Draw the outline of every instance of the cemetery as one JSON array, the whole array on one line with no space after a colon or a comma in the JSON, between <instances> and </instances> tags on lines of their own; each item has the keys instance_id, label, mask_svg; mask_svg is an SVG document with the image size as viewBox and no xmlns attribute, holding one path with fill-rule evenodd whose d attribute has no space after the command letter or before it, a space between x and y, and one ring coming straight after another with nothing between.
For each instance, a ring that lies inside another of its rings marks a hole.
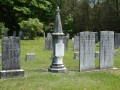
<instances>
[{"instance_id":1,"label":"cemetery","mask_svg":"<svg viewBox=\"0 0 120 90\"><path fill-rule=\"evenodd\" d=\"M38 38L34 36L36 35L34 31L33 36L31 36L29 34L29 38L25 39L23 31L19 31L18 37L15 30L13 33L11 37L6 34L0 39L0 49L1 47L0 54L0 90L120 90L120 38L120 34L113 31L105 30L103 30L98 33L99 32L87 31L82 31L76 34L74 37L70 38L70 36L67 32L67 35L63 32L61 20L60 15L60 11L59 7L57 7L56 12L56 16L54 26L52 33L47 33L47 37L42 37ZM43 23L39 23L40 26ZM36 21L38 21L37 18Z\"/></svg>"}]
</instances>

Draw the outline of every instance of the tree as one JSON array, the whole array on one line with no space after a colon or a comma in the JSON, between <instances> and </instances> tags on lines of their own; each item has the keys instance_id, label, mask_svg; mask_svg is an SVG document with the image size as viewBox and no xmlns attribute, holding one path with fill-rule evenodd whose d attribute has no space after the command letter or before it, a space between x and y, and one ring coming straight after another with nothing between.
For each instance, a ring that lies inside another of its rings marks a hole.
<instances>
[{"instance_id":1,"label":"tree","mask_svg":"<svg viewBox=\"0 0 120 90\"><path fill-rule=\"evenodd\" d=\"M37 33L44 33L43 28L43 24L40 22L39 21L36 17L35 19L29 18L28 21L26 21L24 20L19 23L21 30L25 32L27 36L32 37L32 39L36 37L37 35Z\"/></svg>"},{"instance_id":2,"label":"tree","mask_svg":"<svg viewBox=\"0 0 120 90\"><path fill-rule=\"evenodd\" d=\"M18 22L22 21L23 20L27 20L29 18L39 18L37 19L42 20L40 21L45 23L45 24L50 22L53 21L54 14L55 14L54 12L56 8L55 9L56 4L52 2L54 2L57 0L0 0L0 20L1 22L5 22L7 24L5 24L10 30L10 32L15 31L13 30L18 31L20 28L18 24Z\"/></svg>"}]
</instances>

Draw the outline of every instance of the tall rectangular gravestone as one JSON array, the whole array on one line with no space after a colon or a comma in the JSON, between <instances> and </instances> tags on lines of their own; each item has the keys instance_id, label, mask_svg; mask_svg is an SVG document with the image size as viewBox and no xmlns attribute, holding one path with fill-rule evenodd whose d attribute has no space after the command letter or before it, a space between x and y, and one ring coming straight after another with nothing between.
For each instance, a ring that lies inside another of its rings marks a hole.
<instances>
[{"instance_id":1,"label":"tall rectangular gravestone","mask_svg":"<svg viewBox=\"0 0 120 90\"><path fill-rule=\"evenodd\" d=\"M79 36L74 36L74 51L79 51Z\"/></svg>"},{"instance_id":2,"label":"tall rectangular gravestone","mask_svg":"<svg viewBox=\"0 0 120 90\"><path fill-rule=\"evenodd\" d=\"M51 33L47 33L47 37L45 41L45 50L52 50L52 38Z\"/></svg>"},{"instance_id":3,"label":"tall rectangular gravestone","mask_svg":"<svg viewBox=\"0 0 120 90\"><path fill-rule=\"evenodd\" d=\"M112 31L101 31L100 34L100 69L104 69L113 68L114 52L113 54L114 50L114 32Z\"/></svg>"},{"instance_id":4,"label":"tall rectangular gravestone","mask_svg":"<svg viewBox=\"0 0 120 90\"><path fill-rule=\"evenodd\" d=\"M24 76L24 70L20 69L20 42L19 38L14 37L10 36L12 37L4 37L2 40L2 71L0 71L0 78L9 78L21 76Z\"/></svg>"},{"instance_id":5,"label":"tall rectangular gravestone","mask_svg":"<svg viewBox=\"0 0 120 90\"><path fill-rule=\"evenodd\" d=\"M67 51L68 51L68 45L69 37L67 36L63 36L64 49Z\"/></svg>"},{"instance_id":6,"label":"tall rectangular gravestone","mask_svg":"<svg viewBox=\"0 0 120 90\"><path fill-rule=\"evenodd\" d=\"M13 31L13 36L16 37L16 31Z\"/></svg>"},{"instance_id":7,"label":"tall rectangular gravestone","mask_svg":"<svg viewBox=\"0 0 120 90\"><path fill-rule=\"evenodd\" d=\"M19 36L20 40L24 40L24 32L23 31L19 31Z\"/></svg>"},{"instance_id":8,"label":"tall rectangular gravestone","mask_svg":"<svg viewBox=\"0 0 120 90\"><path fill-rule=\"evenodd\" d=\"M114 48L117 49L119 48L119 33L115 33L114 36Z\"/></svg>"},{"instance_id":9,"label":"tall rectangular gravestone","mask_svg":"<svg viewBox=\"0 0 120 90\"><path fill-rule=\"evenodd\" d=\"M95 68L94 61L94 57L95 59L94 54L95 56L94 51L95 37L95 33L93 32L80 32L80 45L79 43L80 48L79 53L80 51L79 55L80 53L79 57L80 56L79 60L80 58L79 62L80 60L79 65L79 71L86 71L93 70Z\"/></svg>"}]
</instances>

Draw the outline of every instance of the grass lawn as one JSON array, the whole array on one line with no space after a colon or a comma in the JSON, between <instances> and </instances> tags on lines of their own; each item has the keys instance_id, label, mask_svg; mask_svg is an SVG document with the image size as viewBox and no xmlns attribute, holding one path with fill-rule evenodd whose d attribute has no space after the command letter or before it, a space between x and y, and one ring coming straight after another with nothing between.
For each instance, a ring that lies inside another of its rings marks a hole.
<instances>
[{"instance_id":1,"label":"grass lawn","mask_svg":"<svg viewBox=\"0 0 120 90\"><path fill-rule=\"evenodd\" d=\"M51 58L51 51L44 51L44 45L45 39L43 38L39 38L41 39L31 40L21 40L21 46L20 50L21 54L21 70L22 68L25 72L25 76L23 77L12 78L4 79L0 79L0 90L120 90L120 55L114 57L114 67L119 69L112 70L114 69L112 69L99 71L85 72L79 72L79 60L77 60L73 59L74 55L74 53L72 45L72 41L70 38L69 43L69 50L65 52L63 59L64 64L67 69L67 72L65 73L54 73L48 72L48 68L50 67L52 61ZM36 57L37 59L33 61L25 61L25 53L35 53L37 57ZM99 64L98 59L95 59L96 66L97 68ZM0 70L2 66L0 61ZM96 50L99 50L97 46ZM120 49L118 49L118 50L120 54ZM1 49L1 45L0 43L0 47ZM0 42L1 44L1 40Z\"/></svg>"}]
</instances>

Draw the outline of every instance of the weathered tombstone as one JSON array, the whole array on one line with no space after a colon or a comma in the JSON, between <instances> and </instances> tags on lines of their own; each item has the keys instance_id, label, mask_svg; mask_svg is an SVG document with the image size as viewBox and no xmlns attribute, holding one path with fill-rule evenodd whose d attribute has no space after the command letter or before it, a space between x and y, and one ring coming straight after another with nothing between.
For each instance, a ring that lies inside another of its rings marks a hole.
<instances>
[{"instance_id":1,"label":"weathered tombstone","mask_svg":"<svg viewBox=\"0 0 120 90\"><path fill-rule=\"evenodd\" d=\"M20 40L24 40L24 32L23 31L19 31L19 36Z\"/></svg>"},{"instance_id":2,"label":"weathered tombstone","mask_svg":"<svg viewBox=\"0 0 120 90\"><path fill-rule=\"evenodd\" d=\"M16 31L13 31L13 36L16 37Z\"/></svg>"},{"instance_id":3,"label":"weathered tombstone","mask_svg":"<svg viewBox=\"0 0 120 90\"><path fill-rule=\"evenodd\" d=\"M113 54L114 50L114 32L112 31L101 31L100 34L100 69L114 68L113 67L114 53Z\"/></svg>"},{"instance_id":4,"label":"weathered tombstone","mask_svg":"<svg viewBox=\"0 0 120 90\"><path fill-rule=\"evenodd\" d=\"M73 51L74 49L74 38L72 36L72 41Z\"/></svg>"},{"instance_id":5,"label":"weathered tombstone","mask_svg":"<svg viewBox=\"0 0 120 90\"><path fill-rule=\"evenodd\" d=\"M95 43L98 43L98 32L95 32Z\"/></svg>"},{"instance_id":6,"label":"weathered tombstone","mask_svg":"<svg viewBox=\"0 0 120 90\"><path fill-rule=\"evenodd\" d=\"M0 71L0 78L9 78L21 76L24 76L24 70L20 69L20 43L19 38L17 38L10 36L12 37L4 37L2 41L2 71Z\"/></svg>"},{"instance_id":7,"label":"weathered tombstone","mask_svg":"<svg viewBox=\"0 0 120 90\"><path fill-rule=\"evenodd\" d=\"M74 36L74 51L79 51L79 36Z\"/></svg>"},{"instance_id":8,"label":"weathered tombstone","mask_svg":"<svg viewBox=\"0 0 120 90\"><path fill-rule=\"evenodd\" d=\"M70 38L70 34L68 32L66 35L68 38L69 39Z\"/></svg>"},{"instance_id":9,"label":"weathered tombstone","mask_svg":"<svg viewBox=\"0 0 120 90\"><path fill-rule=\"evenodd\" d=\"M52 38L51 33L47 33L47 37L45 41L45 50L52 50Z\"/></svg>"},{"instance_id":10,"label":"weathered tombstone","mask_svg":"<svg viewBox=\"0 0 120 90\"><path fill-rule=\"evenodd\" d=\"M52 57L52 64L51 64L49 69L48 67L48 71L50 72L57 73L62 73L66 72L66 69L64 65L63 64L63 60L62 59L64 55L64 51L63 36L64 34L62 30L62 26L60 16L60 12L59 14L60 11L58 6L56 11L57 13L55 21L54 30L52 34L52 38L53 42L52 40L53 44Z\"/></svg>"},{"instance_id":11,"label":"weathered tombstone","mask_svg":"<svg viewBox=\"0 0 120 90\"><path fill-rule=\"evenodd\" d=\"M120 33L118 33L118 42L120 48Z\"/></svg>"},{"instance_id":12,"label":"weathered tombstone","mask_svg":"<svg viewBox=\"0 0 120 90\"><path fill-rule=\"evenodd\" d=\"M80 55L78 56L80 56L79 60L80 58L80 65L79 63L80 67L79 65L79 71L86 71L93 70L95 68L94 61L95 55L94 57L95 53L94 51L95 37L95 33L93 32L80 32L80 45L79 43L80 47L80 51L79 49Z\"/></svg>"},{"instance_id":13,"label":"weathered tombstone","mask_svg":"<svg viewBox=\"0 0 120 90\"><path fill-rule=\"evenodd\" d=\"M8 34L5 30L4 35L5 38L6 36L7 38Z\"/></svg>"},{"instance_id":14,"label":"weathered tombstone","mask_svg":"<svg viewBox=\"0 0 120 90\"><path fill-rule=\"evenodd\" d=\"M119 48L119 33L115 33L114 36L114 48L117 49Z\"/></svg>"},{"instance_id":15,"label":"weathered tombstone","mask_svg":"<svg viewBox=\"0 0 120 90\"><path fill-rule=\"evenodd\" d=\"M68 45L69 37L67 36L63 36L63 40L64 46L66 48L64 48L67 52L68 50Z\"/></svg>"}]
</instances>

